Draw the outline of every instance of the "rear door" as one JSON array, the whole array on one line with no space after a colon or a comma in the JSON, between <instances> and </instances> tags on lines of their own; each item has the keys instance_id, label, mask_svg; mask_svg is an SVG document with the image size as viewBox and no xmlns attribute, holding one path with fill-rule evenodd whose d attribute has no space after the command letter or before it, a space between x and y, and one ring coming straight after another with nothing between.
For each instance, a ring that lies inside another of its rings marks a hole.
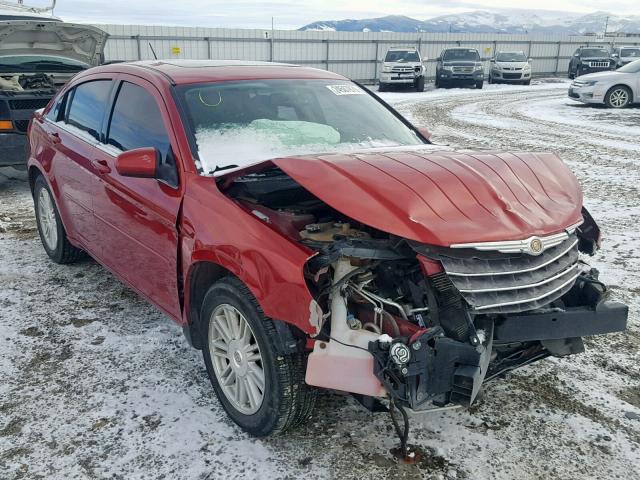
<instances>
[{"instance_id":1,"label":"rear door","mask_svg":"<svg viewBox=\"0 0 640 480\"><path fill-rule=\"evenodd\" d=\"M68 91L60 104L53 109L43 127L49 138L46 146L38 155L50 162L60 209L69 235L80 243L92 254L99 254L99 248L96 243L97 233L93 213L93 198L101 165L95 161L95 145L99 142L105 113L113 82L111 78L95 78L79 84Z\"/></svg>"},{"instance_id":2,"label":"rear door","mask_svg":"<svg viewBox=\"0 0 640 480\"><path fill-rule=\"evenodd\" d=\"M181 318L177 279L177 262L178 234L176 224L182 196L175 154L178 150L163 98L151 83L137 77L122 75L117 82L114 101L109 116L105 139L96 148L95 159L106 167L100 178L94 201L94 212L99 231L103 262L125 279L135 288L175 318ZM161 153L157 179L123 177L116 171L116 158L119 153L141 147L154 147Z\"/></svg>"}]
</instances>

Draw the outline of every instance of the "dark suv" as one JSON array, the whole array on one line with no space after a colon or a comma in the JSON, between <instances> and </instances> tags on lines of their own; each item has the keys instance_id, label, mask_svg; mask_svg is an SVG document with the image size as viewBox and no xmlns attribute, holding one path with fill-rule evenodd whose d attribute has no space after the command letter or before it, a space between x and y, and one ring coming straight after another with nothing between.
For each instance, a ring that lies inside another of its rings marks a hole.
<instances>
[{"instance_id":1,"label":"dark suv","mask_svg":"<svg viewBox=\"0 0 640 480\"><path fill-rule=\"evenodd\" d=\"M570 61L568 69L568 76L571 80L581 75L594 72L610 70L614 68L615 64L611 60L611 54L607 49L600 47L579 47L574 53Z\"/></svg>"},{"instance_id":2,"label":"dark suv","mask_svg":"<svg viewBox=\"0 0 640 480\"><path fill-rule=\"evenodd\" d=\"M477 88L482 88L484 80L484 67L479 54L478 50L471 48L450 48L442 51L441 55L437 59L435 84L436 88L448 86L455 84L473 85Z\"/></svg>"}]
</instances>

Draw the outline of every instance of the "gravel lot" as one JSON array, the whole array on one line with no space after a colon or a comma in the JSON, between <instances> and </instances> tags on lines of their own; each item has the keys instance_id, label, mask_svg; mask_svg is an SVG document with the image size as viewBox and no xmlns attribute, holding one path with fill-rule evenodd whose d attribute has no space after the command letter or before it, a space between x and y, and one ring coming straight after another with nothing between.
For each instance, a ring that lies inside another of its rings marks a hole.
<instances>
[{"instance_id":1,"label":"gravel lot","mask_svg":"<svg viewBox=\"0 0 640 480\"><path fill-rule=\"evenodd\" d=\"M605 250L591 260L612 287L614 297L631 306L630 328L625 333L586 340L588 353L563 360L550 359L512 374L507 380L488 385L484 401L472 409L412 416L411 440L427 454L420 466L397 465L388 451L397 443L387 416L366 413L350 397L334 393L323 394L308 426L279 437L258 440L248 437L226 418L211 389L199 353L189 348L178 327L91 260L65 267L49 262L37 237L28 187L18 172L0 170L0 434L0 479L142 478L195 479L232 478L396 478L541 479L640 478L640 304L640 108L618 111L584 107L566 99L567 83L549 81L526 87L488 85L481 91L461 89L388 93L383 96L418 124L430 127L436 142L463 148L556 151L565 159L583 184L587 207L605 230Z\"/></svg>"}]
</instances>

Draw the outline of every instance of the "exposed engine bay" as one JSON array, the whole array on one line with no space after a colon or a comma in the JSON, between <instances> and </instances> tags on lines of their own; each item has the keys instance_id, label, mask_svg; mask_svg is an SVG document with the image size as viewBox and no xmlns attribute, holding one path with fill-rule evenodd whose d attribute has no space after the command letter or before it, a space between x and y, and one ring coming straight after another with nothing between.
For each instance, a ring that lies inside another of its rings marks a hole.
<instances>
[{"instance_id":1,"label":"exposed engine bay","mask_svg":"<svg viewBox=\"0 0 640 480\"><path fill-rule=\"evenodd\" d=\"M584 222L543 240L550 246L536 256L505 246L502 251L422 245L372 228L346 217L310 193L277 167L220 182L223 191L255 216L315 253L306 264L305 275L309 288L322 312L324 322L315 337L314 350L309 354L306 379L308 384L351 392L370 408L375 408L375 398L387 397L396 405L422 411L451 404L471 405L484 383L502 373L552 355L561 356L583 352L582 336L603 333L612 327L596 321L596 313L623 329L626 322L626 306L605 301L608 289L598 279L598 272L582 261L579 253L594 254L599 240L599 228L584 209ZM560 316L567 320L558 327ZM579 330L571 328L581 322Z\"/></svg>"},{"instance_id":2,"label":"exposed engine bay","mask_svg":"<svg viewBox=\"0 0 640 480\"><path fill-rule=\"evenodd\" d=\"M65 75L61 78L58 76L51 75L44 73L32 73L28 74L19 74L9 75L3 74L0 78L0 90L13 92L34 91L34 90L47 92L53 94L69 79L69 75Z\"/></svg>"}]
</instances>

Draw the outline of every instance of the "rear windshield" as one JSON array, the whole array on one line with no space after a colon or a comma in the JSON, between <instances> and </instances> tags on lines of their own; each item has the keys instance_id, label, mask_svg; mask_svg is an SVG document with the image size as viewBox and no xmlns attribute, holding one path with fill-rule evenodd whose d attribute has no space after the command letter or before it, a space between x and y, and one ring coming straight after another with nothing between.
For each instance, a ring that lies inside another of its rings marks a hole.
<instances>
[{"instance_id":1,"label":"rear windshield","mask_svg":"<svg viewBox=\"0 0 640 480\"><path fill-rule=\"evenodd\" d=\"M420 60L418 55L416 51L388 51L384 61L387 62L419 62Z\"/></svg>"},{"instance_id":2,"label":"rear windshield","mask_svg":"<svg viewBox=\"0 0 640 480\"><path fill-rule=\"evenodd\" d=\"M625 48L621 50L620 56L623 57L635 57L640 58L640 48Z\"/></svg>"},{"instance_id":3,"label":"rear windshield","mask_svg":"<svg viewBox=\"0 0 640 480\"><path fill-rule=\"evenodd\" d=\"M609 52L607 50L603 49L582 49L580 53L580 56L585 57L607 57L609 56Z\"/></svg>"},{"instance_id":4,"label":"rear windshield","mask_svg":"<svg viewBox=\"0 0 640 480\"><path fill-rule=\"evenodd\" d=\"M199 159L198 169L204 174L211 174L217 170L246 165L267 159L304 154L355 151L369 148L417 145L424 143L415 132L372 96L352 82L336 80L253 80L186 85L179 88L188 113L188 121L195 136Z\"/></svg>"},{"instance_id":5,"label":"rear windshield","mask_svg":"<svg viewBox=\"0 0 640 480\"><path fill-rule=\"evenodd\" d=\"M80 71L89 68L88 64L64 57L45 55L7 55L5 56L0 56L0 72L65 72L69 71L74 72Z\"/></svg>"},{"instance_id":6,"label":"rear windshield","mask_svg":"<svg viewBox=\"0 0 640 480\"><path fill-rule=\"evenodd\" d=\"M496 57L497 62L523 62L527 61L526 55L522 52L500 52Z\"/></svg>"},{"instance_id":7,"label":"rear windshield","mask_svg":"<svg viewBox=\"0 0 640 480\"><path fill-rule=\"evenodd\" d=\"M474 49L455 49L451 50L446 50L443 56L443 61L479 61L480 57L478 51Z\"/></svg>"}]
</instances>

